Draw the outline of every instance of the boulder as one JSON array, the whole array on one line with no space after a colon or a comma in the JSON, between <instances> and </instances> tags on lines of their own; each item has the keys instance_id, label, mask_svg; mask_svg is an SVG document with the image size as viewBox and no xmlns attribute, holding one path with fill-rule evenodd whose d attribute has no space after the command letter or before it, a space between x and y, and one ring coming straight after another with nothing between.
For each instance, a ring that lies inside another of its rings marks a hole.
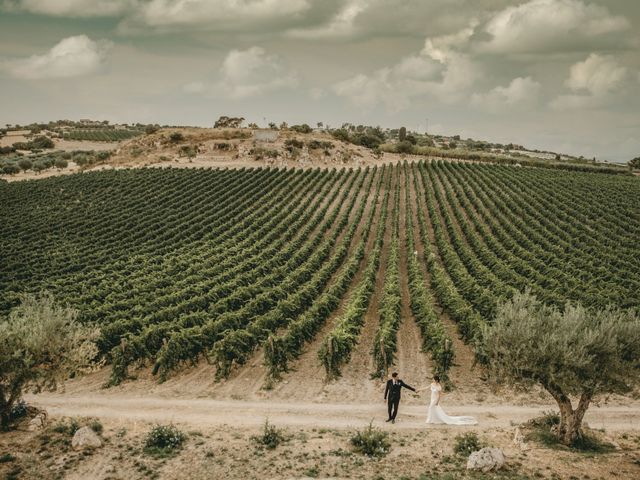
<instances>
[{"instance_id":1,"label":"boulder","mask_svg":"<svg viewBox=\"0 0 640 480\"><path fill-rule=\"evenodd\" d=\"M469 456L467 464L467 470L481 471L484 473L500 469L505 463L505 458L502 450L495 448L487 448L480 449L480 451L474 452Z\"/></svg>"},{"instance_id":2,"label":"boulder","mask_svg":"<svg viewBox=\"0 0 640 480\"><path fill-rule=\"evenodd\" d=\"M47 416L46 412L39 412L35 417L31 419L28 425L28 431L37 431L42 430L46 426L46 422Z\"/></svg>"},{"instance_id":3,"label":"boulder","mask_svg":"<svg viewBox=\"0 0 640 480\"><path fill-rule=\"evenodd\" d=\"M92 449L102 447L102 441L98 435L90 428L85 426L77 430L73 437L72 442L72 447L76 450Z\"/></svg>"}]
</instances>

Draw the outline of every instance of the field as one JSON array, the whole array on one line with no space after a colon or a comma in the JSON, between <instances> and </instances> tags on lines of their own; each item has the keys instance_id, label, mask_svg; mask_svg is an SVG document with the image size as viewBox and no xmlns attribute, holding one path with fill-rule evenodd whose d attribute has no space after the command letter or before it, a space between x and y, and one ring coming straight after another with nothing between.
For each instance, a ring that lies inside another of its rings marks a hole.
<instances>
[{"instance_id":1,"label":"field","mask_svg":"<svg viewBox=\"0 0 640 480\"><path fill-rule=\"evenodd\" d=\"M237 169L143 168L96 171L23 182L0 183L0 315L17 305L20 292L50 290L58 300L78 308L80 321L100 326L99 348L107 363L99 372L67 382L65 392L26 397L28 401L46 408L56 423L63 417L100 417L109 446L92 456L74 456L55 425L39 435L18 430L2 438L0 450L18 454L20 468L42 478L57 478L55 471L68 471L67 478L179 478L187 472L193 479L214 475L237 478L314 476L408 478L463 478L464 462L451 452L457 430L424 428L426 394L405 396L398 425L384 424L383 380L392 368L414 386L424 386L434 372L446 377L452 390L446 397L447 412L476 415L481 425L460 430L477 432L484 442L505 449L510 466L496 478L566 478L577 475L632 477L637 469L637 433L630 425L639 419L636 399L618 396L586 415L591 428L620 449L602 458L539 448L523 453L512 446L513 427L552 407L550 397L541 391L494 391L474 366L479 328L493 319L497 302L526 287L546 303L561 306L568 300L591 306L640 307L640 210L640 185L635 177L463 162L420 161L339 169L243 168ZM138 449L151 422L175 423L190 432L187 450L172 460L154 461ZM350 452L348 436L371 421L391 434L392 454L383 461L364 460ZM289 441L274 453L255 451L252 439L266 418L286 429ZM45 463L33 459L46 454Z\"/></svg>"},{"instance_id":2,"label":"field","mask_svg":"<svg viewBox=\"0 0 640 480\"><path fill-rule=\"evenodd\" d=\"M640 306L638 182L632 178L463 163L420 163L349 170L288 170L268 169L212 170L145 169L100 172L0 186L2 198L0 312L5 313L17 303L19 292L48 289L60 300L80 309L80 320L101 325L100 350L110 360L113 385L125 381L130 366L148 362L161 382L182 366L208 355L219 379L250 360L258 348L264 347L264 364L270 380L276 381L314 341L319 340L318 358L328 379L341 375L357 345L366 340L376 367L370 372L383 377L402 353L397 340L404 324L418 329L430 369L446 374L457 354L447 320L453 320L465 341L473 345L479 327L494 316L497 302L526 287L546 303L562 306L568 299L593 306ZM379 318L374 329L366 319Z\"/></svg>"},{"instance_id":3,"label":"field","mask_svg":"<svg viewBox=\"0 0 640 480\"><path fill-rule=\"evenodd\" d=\"M106 128L102 129L79 129L68 131L63 134L63 138L66 140L104 142L118 142L124 140L130 139L143 134L145 131L133 129L121 129Z\"/></svg>"}]
</instances>

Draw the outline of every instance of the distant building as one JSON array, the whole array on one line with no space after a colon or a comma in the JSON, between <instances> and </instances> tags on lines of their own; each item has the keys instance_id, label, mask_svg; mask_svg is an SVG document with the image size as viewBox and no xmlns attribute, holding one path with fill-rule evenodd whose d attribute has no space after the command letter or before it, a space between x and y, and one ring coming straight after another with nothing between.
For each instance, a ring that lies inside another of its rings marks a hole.
<instances>
[{"instance_id":1,"label":"distant building","mask_svg":"<svg viewBox=\"0 0 640 480\"><path fill-rule=\"evenodd\" d=\"M279 132L276 130L264 130L253 130L253 137L256 141L263 142L275 142L279 136Z\"/></svg>"}]
</instances>

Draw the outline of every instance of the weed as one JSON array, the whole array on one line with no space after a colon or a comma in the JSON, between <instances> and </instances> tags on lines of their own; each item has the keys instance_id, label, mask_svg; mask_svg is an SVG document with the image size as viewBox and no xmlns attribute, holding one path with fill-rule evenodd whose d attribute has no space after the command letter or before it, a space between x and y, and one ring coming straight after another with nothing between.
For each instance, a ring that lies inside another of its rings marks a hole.
<instances>
[{"instance_id":1,"label":"weed","mask_svg":"<svg viewBox=\"0 0 640 480\"><path fill-rule=\"evenodd\" d=\"M479 439L477 434L474 432L469 432L455 437L454 452L458 455L462 456L467 457L473 452L478 451L482 448L482 444Z\"/></svg>"},{"instance_id":2,"label":"weed","mask_svg":"<svg viewBox=\"0 0 640 480\"><path fill-rule=\"evenodd\" d=\"M264 425L262 434L257 436L252 437L252 440L259 445L264 447L268 449L274 449L286 440L285 436L282 431L273 425L269 424L268 420L266 420Z\"/></svg>"},{"instance_id":3,"label":"weed","mask_svg":"<svg viewBox=\"0 0 640 480\"><path fill-rule=\"evenodd\" d=\"M386 455L390 449L390 443L388 433L373 427L371 422L365 431L358 431L355 435L351 437L351 443L357 452L372 457L381 457Z\"/></svg>"}]
</instances>

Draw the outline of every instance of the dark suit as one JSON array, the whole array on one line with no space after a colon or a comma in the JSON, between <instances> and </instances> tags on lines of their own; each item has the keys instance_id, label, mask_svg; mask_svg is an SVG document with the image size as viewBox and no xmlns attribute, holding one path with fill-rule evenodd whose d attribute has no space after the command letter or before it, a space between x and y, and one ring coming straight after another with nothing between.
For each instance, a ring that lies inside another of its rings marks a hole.
<instances>
[{"instance_id":1,"label":"dark suit","mask_svg":"<svg viewBox=\"0 0 640 480\"><path fill-rule=\"evenodd\" d=\"M395 420L397 414L400 401L401 397L401 390L403 387L415 392L414 388L406 384L400 379L396 380L391 379L387 381L384 397L388 402L388 407L389 419Z\"/></svg>"}]
</instances>

